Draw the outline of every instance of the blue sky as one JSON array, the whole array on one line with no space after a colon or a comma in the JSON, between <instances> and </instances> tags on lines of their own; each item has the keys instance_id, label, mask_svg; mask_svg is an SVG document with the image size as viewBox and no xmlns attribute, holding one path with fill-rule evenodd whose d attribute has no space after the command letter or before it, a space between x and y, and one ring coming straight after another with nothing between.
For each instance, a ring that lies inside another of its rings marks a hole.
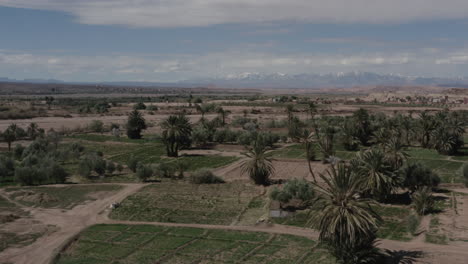
<instances>
[{"instance_id":1,"label":"blue sky","mask_svg":"<svg viewBox=\"0 0 468 264\"><path fill-rule=\"evenodd\" d=\"M95 0L0 0L0 77L22 78L52 78L70 81L173 81L204 77L221 77L237 75L246 72L300 74L357 71L366 71L407 75L440 76L468 76L468 0L395 0L391 1L375 0L291 0L287 1L273 0Z\"/></svg>"}]
</instances>

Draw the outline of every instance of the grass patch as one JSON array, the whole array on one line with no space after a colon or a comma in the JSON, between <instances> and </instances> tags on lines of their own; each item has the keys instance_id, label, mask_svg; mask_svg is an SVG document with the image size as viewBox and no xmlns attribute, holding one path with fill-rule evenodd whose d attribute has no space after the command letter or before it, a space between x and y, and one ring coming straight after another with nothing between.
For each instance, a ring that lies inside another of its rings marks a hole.
<instances>
[{"instance_id":1,"label":"grass patch","mask_svg":"<svg viewBox=\"0 0 468 264\"><path fill-rule=\"evenodd\" d=\"M332 257L322 250L316 249L311 251L311 247L317 242L304 238L286 235L276 235L263 233L219 230L210 230L191 228L164 227L141 225L134 226L122 225L95 225L84 231L75 242L60 254L56 263L66 264L75 263L118 263L143 263L235 263L239 262L248 263L334 263Z\"/></svg>"},{"instance_id":2,"label":"grass patch","mask_svg":"<svg viewBox=\"0 0 468 264\"><path fill-rule=\"evenodd\" d=\"M218 224L228 225L232 223L245 208L252 207L251 202L255 204L259 201L251 201L260 193L254 186L237 183L215 184L191 184L183 182L164 181L159 183L148 186L124 200L119 208L115 209L110 215L111 218L123 220L187 223ZM252 210L262 210L262 208L252 208Z\"/></svg>"},{"instance_id":3,"label":"grass patch","mask_svg":"<svg viewBox=\"0 0 468 264\"><path fill-rule=\"evenodd\" d=\"M426 233L425 237L425 241L429 243L437 244L441 244L443 245L448 244L448 238L444 231L441 229L441 225L437 216L432 216L429 227L429 231Z\"/></svg>"},{"instance_id":4,"label":"grass patch","mask_svg":"<svg viewBox=\"0 0 468 264\"><path fill-rule=\"evenodd\" d=\"M49 208L57 208L70 209L79 204L92 200L98 199L92 196L92 194L98 192L112 192L121 189L121 186L115 185L69 185L71 186L59 187L14 187L6 189L12 199L14 199L23 204L30 206Z\"/></svg>"}]
</instances>

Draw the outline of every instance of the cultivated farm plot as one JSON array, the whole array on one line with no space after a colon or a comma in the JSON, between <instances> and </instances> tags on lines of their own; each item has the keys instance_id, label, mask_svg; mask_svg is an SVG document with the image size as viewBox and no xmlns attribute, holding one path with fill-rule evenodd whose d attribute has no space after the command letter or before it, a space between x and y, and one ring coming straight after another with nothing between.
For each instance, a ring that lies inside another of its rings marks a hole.
<instances>
[{"instance_id":1,"label":"cultivated farm plot","mask_svg":"<svg viewBox=\"0 0 468 264\"><path fill-rule=\"evenodd\" d=\"M408 232L407 225L407 218L411 213L410 209L405 206L386 206L382 205L374 208L378 214L382 217L383 221L379 228L377 235L379 238L395 240L408 241L414 237ZM272 221L277 224L287 225L301 227L313 228L313 224L310 220L314 213L308 209L306 210L299 210L289 216L282 218L272 218Z\"/></svg>"},{"instance_id":2,"label":"cultivated farm plot","mask_svg":"<svg viewBox=\"0 0 468 264\"><path fill-rule=\"evenodd\" d=\"M43 187L14 187L6 188L5 190L10 197L20 203L29 206L48 208L55 208L70 209L79 204L98 199L122 188L121 186L117 185L63 185L65 186Z\"/></svg>"},{"instance_id":3,"label":"cultivated farm plot","mask_svg":"<svg viewBox=\"0 0 468 264\"><path fill-rule=\"evenodd\" d=\"M102 152L105 158L121 164L124 164L133 156L141 162L147 164L152 164L164 162L172 163L178 160L185 161L188 165L188 171L192 171L203 168L216 168L228 165L239 159L238 157L234 156L210 155L182 155L177 159L173 158L169 158L166 156L165 147L159 139L149 140L138 140L120 139L108 136L90 135L82 135L76 139L84 139L83 145L89 150Z\"/></svg>"},{"instance_id":4,"label":"cultivated farm plot","mask_svg":"<svg viewBox=\"0 0 468 264\"><path fill-rule=\"evenodd\" d=\"M265 202L261 199L263 194L262 190L254 186L237 183L215 184L203 184L199 185L180 182L161 182L146 187L124 200L118 208L112 211L110 217L114 219L136 221L170 222L181 223L191 223L227 225L239 222L247 222L253 224L264 214L266 214Z\"/></svg>"},{"instance_id":5,"label":"cultivated farm plot","mask_svg":"<svg viewBox=\"0 0 468 264\"><path fill-rule=\"evenodd\" d=\"M195 228L165 227L142 225L97 225L91 227L82 233L76 241L61 253L56 263L62 264L91 263L137 263L141 264L160 263L285 263L335 263L325 250L316 247L316 242L309 239L295 236L250 232L200 229Z\"/></svg>"}]
</instances>

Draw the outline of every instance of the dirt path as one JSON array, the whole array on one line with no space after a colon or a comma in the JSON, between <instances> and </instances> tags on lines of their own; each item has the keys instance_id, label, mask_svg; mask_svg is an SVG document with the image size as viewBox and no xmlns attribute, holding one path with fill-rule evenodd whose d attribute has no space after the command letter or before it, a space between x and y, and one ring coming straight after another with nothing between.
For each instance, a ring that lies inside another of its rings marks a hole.
<instances>
[{"instance_id":1,"label":"dirt path","mask_svg":"<svg viewBox=\"0 0 468 264\"><path fill-rule=\"evenodd\" d=\"M106 217L103 211L113 202L120 202L128 196L142 188L146 184L122 184L123 189L106 198L98 200L82 205L76 205L73 209L65 211L61 209L46 209L21 206L25 211L28 211L33 219L40 222L45 225L54 225L58 230L40 238L30 245L20 248L10 248L0 253L0 260L7 263L30 264L46 264L50 262L56 254L59 249L70 239L89 226L106 221Z\"/></svg>"}]
</instances>

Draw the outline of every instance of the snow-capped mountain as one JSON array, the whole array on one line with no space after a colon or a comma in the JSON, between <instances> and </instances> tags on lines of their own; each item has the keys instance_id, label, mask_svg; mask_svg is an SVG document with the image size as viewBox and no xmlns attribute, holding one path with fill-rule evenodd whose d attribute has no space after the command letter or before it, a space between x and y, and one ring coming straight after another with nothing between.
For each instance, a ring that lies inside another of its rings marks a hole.
<instances>
[{"instance_id":1,"label":"snow-capped mountain","mask_svg":"<svg viewBox=\"0 0 468 264\"><path fill-rule=\"evenodd\" d=\"M267 74L257 73L249 73L231 74L221 78L214 78L196 79L180 82L182 84L196 83L200 85L209 85L230 88L244 87L249 88L312 88L335 87L346 87L376 85L468 85L468 78L448 78L426 77L417 77L389 74L380 74L368 72L351 72L341 73L317 74L297 74L293 75L280 73Z\"/></svg>"}]
</instances>

